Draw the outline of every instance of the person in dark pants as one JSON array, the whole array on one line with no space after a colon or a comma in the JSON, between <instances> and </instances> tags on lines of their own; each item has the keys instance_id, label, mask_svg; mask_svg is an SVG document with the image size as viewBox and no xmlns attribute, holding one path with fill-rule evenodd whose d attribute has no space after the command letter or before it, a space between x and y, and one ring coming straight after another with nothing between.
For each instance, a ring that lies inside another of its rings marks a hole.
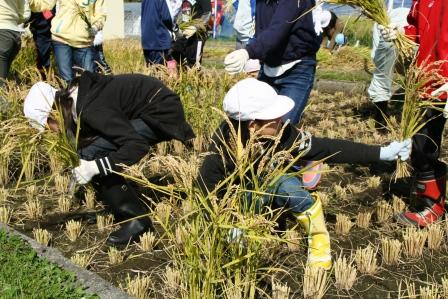
<instances>
[{"instance_id":1,"label":"person in dark pants","mask_svg":"<svg viewBox=\"0 0 448 299\"><path fill-rule=\"evenodd\" d=\"M95 36L93 44L94 54L94 61L96 65L95 71L98 73L102 73L106 75L111 75L112 71L108 63L107 63L103 48L103 32L101 29Z\"/></svg>"},{"instance_id":2,"label":"person in dark pants","mask_svg":"<svg viewBox=\"0 0 448 299\"><path fill-rule=\"evenodd\" d=\"M18 25L24 22L29 16L26 11L26 5L24 0L0 0L0 86L3 85L3 79L7 78L12 62L20 50L21 44L21 39L20 34L21 30Z\"/></svg>"},{"instance_id":3,"label":"person in dark pants","mask_svg":"<svg viewBox=\"0 0 448 299\"><path fill-rule=\"evenodd\" d=\"M52 10L48 10L42 13L31 13L30 21L30 30L33 35L33 39L35 43L37 56L37 67L40 72L44 81L46 78L46 74L50 68L51 60L52 45L51 30L51 21L55 13L55 9Z\"/></svg>"},{"instance_id":4,"label":"person in dark pants","mask_svg":"<svg viewBox=\"0 0 448 299\"><path fill-rule=\"evenodd\" d=\"M208 0L204 0L192 1L186 0L182 2L181 19L181 23L189 24L193 19L202 25L190 25L183 29L182 32L183 37L176 39L173 45L171 54L178 64L190 67L201 64L205 43L208 37L208 26L211 13L211 2Z\"/></svg>"},{"instance_id":5,"label":"person in dark pants","mask_svg":"<svg viewBox=\"0 0 448 299\"><path fill-rule=\"evenodd\" d=\"M80 123L79 155L81 159L78 167L74 168L74 176L77 182L82 185L91 182L97 193L97 198L104 202L118 220L122 221L127 220L120 228L109 235L107 243L111 245L125 244L138 238L152 227L148 214L148 208L139 197L139 193L135 186L117 173L122 170L121 164L132 165L139 162L156 143L175 139L185 143L195 137L192 129L185 119L183 107L179 97L160 81L152 77L136 74L107 76L89 72L85 72L65 89L56 92L48 84L41 82L33 86L25 100L24 107L24 114L39 129L46 127L57 129L57 123L48 117L54 102L62 108L67 134L73 136L76 124Z\"/></svg>"},{"instance_id":6,"label":"person in dark pants","mask_svg":"<svg viewBox=\"0 0 448 299\"><path fill-rule=\"evenodd\" d=\"M409 158L411 146L411 141L395 142L383 147L369 145L334 139L314 137L290 124L284 124L282 117L292 110L295 104L290 97L279 95L269 84L252 78L241 80L231 88L224 98L223 108L229 118L230 122L224 121L215 132L207 155L200 168L199 175L197 181L204 194L214 192L219 197L230 186L221 183L237 169L234 154L228 150L230 144L234 144L231 131L238 132L242 146L246 147L249 142L251 134L256 134L256 140L250 142L257 143L250 151L249 162L254 167L247 167L243 174L239 173L239 177L243 177L249 182L231 181L232 185L241 183L246 188L251 185L252 170L257 169L257 177L260 170L259 165L266 154L272 165L264 166L269 169L275 169L276 159L271 159L277 152L289 150L293 159L297 157L306 160L320 160L326 158L329 163L349 163L356 164L376 163L380 161L392 161L399 158L405 160ZM248 195L242 205L249 206L252 201L259 202L261 206L269 206L274 209L283 209L303 227L307 235L309 245L308 250L308 266L331 269L330 240L325 222L321 203L318 196L313 196L305 190L302 182L292 167L287 167L292 161L285 161L285 172L268 184L269 188L260 193L248 191ZM262 184L265 177L261 175L255 179ZM275 142L271 137L279 137Z\"/></svg>"}]
</instances>

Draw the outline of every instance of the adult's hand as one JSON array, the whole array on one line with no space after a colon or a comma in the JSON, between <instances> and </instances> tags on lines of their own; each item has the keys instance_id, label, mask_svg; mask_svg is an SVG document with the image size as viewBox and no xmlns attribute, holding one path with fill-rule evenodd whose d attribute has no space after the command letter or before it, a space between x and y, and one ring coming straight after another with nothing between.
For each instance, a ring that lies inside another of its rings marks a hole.
<instances>
[{"instance_id":1,"label":"adult's hand","mask_svg":"<svg viewBox=\"0 0 448 299\"><path fill-rule=\"evenodd\" d=\"M246 63L249 59L249 55L246 49L240 49L232 52L225 57L224 63L225 69L228 73L232 74L236 74L242 72Z\"/></svg>"}]
</instances>

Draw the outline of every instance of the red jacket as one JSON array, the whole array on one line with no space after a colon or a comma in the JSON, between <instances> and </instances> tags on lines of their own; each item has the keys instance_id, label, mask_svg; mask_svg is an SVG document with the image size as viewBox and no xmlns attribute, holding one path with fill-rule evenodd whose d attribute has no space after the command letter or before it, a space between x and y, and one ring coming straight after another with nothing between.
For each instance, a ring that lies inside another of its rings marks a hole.
<instances>
[{"instance_id":1,"label":"red jacket","mask_svg":"<svg viewBox=\"0 0 448 299\"><path fill-rule=\"evenodd\" d=\"M413 0L413 4L407 19L409 25L405 27L405 31L406 35L416 41L420 46L418 56L418 65L422 65L426 60L428 64L438 61L445 61L440 67L439 74L448 79L448 0Z\"/></svg>"}]
</instances>

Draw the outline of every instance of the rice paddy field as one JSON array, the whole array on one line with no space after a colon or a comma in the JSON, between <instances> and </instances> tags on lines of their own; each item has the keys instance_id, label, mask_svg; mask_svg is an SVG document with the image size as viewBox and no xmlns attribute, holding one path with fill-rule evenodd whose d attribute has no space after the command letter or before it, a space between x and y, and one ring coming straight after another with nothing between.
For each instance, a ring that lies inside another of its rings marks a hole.
<instances>
[{"instance_id":1,"label":"rice paddy field","mask_svg":"<svg viewBox=\"0 0 448 299\"><path fill-rule=\"evenodd\" d=\"M181 96L187 116L197 135L193 148L189 149L176 142L159 144L138 164L126 170L125 175L140 183L157 231L143 236L140 242L121 248L108 247L105 243L108 234L118 227L96 199L91 188L81 189L73 196L68 192L69 174L57 147L45 141L46 137L31 130L22 117L22 104L28 88L40 78L35 69L32 45L25 47L13 64L13 78L0 94L7 102L2 108L0 116L0 221L46 245L57 248L74 263L96 273L137 298L428 298L448 298L448 222L444 220L426 229L419 230L397 226L392 216L405 209L411 199L410 178L393 183L392 176L396 164L368 165L325 165L322 182L316 191L323 201L326 219L332 240L333 270L326 272L306 268L306 239L294 222L290 222L287 231L281 234L276 233L276 216L240 211L239 199L245 192L244 187L234 186L232 177L226 182L228 191L224 198L204 197L191 187L201 161L206 154L210 135L223 118L220 108L224 93L241 77L231 77L222 70L221 61L233 46L232 42L211 42L207 45L202 70L184 70L176 77L171 76L162 68L148 68L144 65L139 43L136 39L105 42L106 57L114 73L142 73L158 77ZM341 92L329 94L314 89L300 126L314 135L346 139L373 144L384 144L391 141L391 135L377 133L372 117L374 109L365 94L347 95ZM372 68L368 49L347 47L335 54L320 52L318 75L320 79L344 79L360 82L368 81ZM243 229L245 233L237 242L229 241L228 230L235 227ZM392 103L394 113L400 114L400 101ZM243 165L247 163L244 150L239 156ZM57 85L57 79L50 72L48 80ZM281 174L283 169L276 169L270 176Z\"/></svg>"}]
</instances>

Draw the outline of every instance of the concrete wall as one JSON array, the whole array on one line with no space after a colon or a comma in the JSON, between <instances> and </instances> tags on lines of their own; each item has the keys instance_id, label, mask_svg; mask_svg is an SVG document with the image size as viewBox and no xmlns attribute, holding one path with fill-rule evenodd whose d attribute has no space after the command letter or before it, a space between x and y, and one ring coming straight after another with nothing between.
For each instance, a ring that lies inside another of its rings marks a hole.
<instances>
[{"instance_id":1,"label":"concrete wall","mask_svg":"<svg viewBox=\"0 0 448 299\"><path fill-rule=\"evenodd\" d=\"M124 33L124 5L123 0L105 0L105 3L108 15L107 18L103 33L104 33L104 39L109 39L124 38L125 34Z\"/></svg>"}]
</instances>

